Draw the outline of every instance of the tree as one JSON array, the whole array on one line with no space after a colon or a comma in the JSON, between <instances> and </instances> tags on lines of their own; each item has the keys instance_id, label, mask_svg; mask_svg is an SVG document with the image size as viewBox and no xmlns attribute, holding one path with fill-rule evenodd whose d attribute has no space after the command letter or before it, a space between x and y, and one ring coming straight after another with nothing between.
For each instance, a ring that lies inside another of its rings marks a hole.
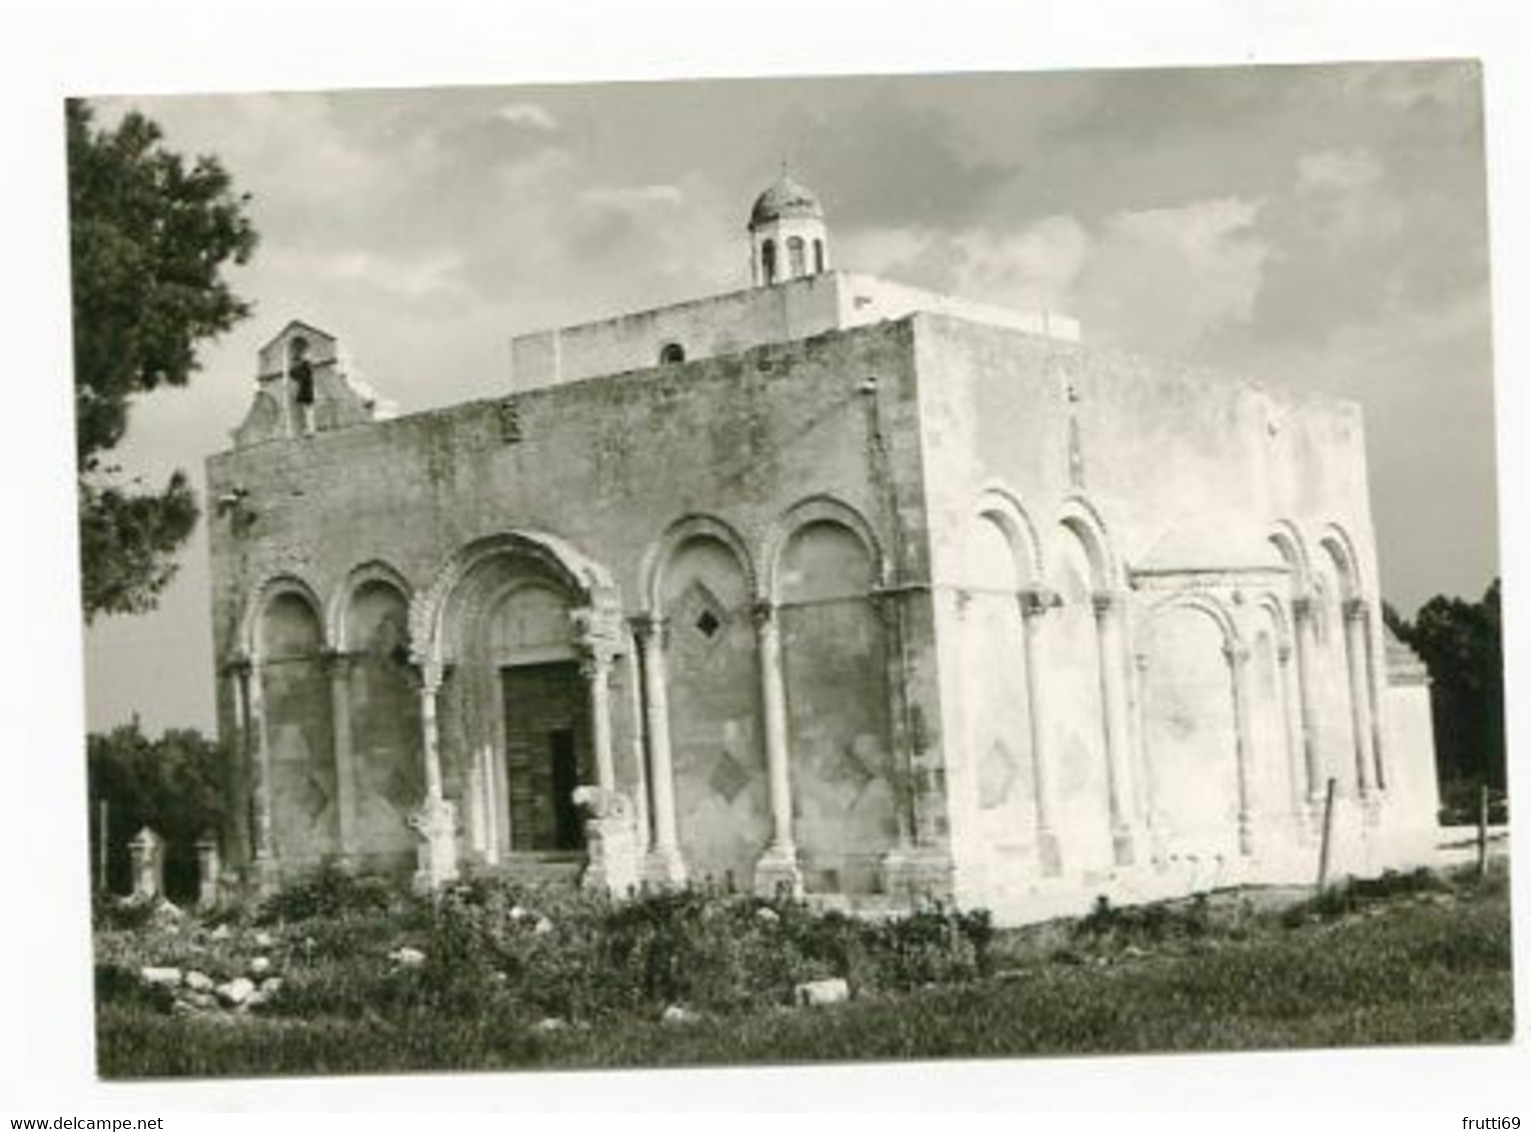
<instances>
[{"instance_id":1,"label":"tree","mask_svg":"<svg viewBox=\"0 0 1531 1132\"><path fill-rule=\"evenodd\" d=\"M1479 603L1437 595L1420 608L1412 624L1393 614L1389 623L1399 637L1419 654L1431 677L1437 760L1444 798L1453 801L1470 794L1480 783L1502 792L1506 781L1502 643L1501 634L1500 581L1495 578Z\"/></svg>"},{"instance_id":2,"label":"tree","mask_svg":"<svg viewBox=\"0 0 1531 1132\"><path fill-rule=\"evenodd\" d=\"M99 851L98 806L106 802L109 827L107 833L108 889L122 895L132 886L127 842L141 827L150 826L166 841L166 886L173 899L188 899L197 891L196 841L220 828L224 810L220 777L228 761L219 745L194 729L169 729L156 739L144 735L137 717L106 732L87 735L87 768L91 813L92 861Z\"/></svg>"},{"instance_id":3,"label":"tree","mask_svg":"<svg viewBox=\"0 0 1531 1132\"><path fill-rule=\"evenodd\" d=\"M91 107L80 99L66 103L77 459L84 614L88 623L96 615L150 610L176 571L174 554L194 530L199 508L187 475L177 469L161 490L141 490L141 481L119 482L120 469L103 461L125 436L132 398L163 386L184 386L198 368L197 345L226 331L251 312L248 303L234 295L221 275L225 265L247 263L258 240L245 211L250 195L238 193L217 159L203 155L191 163L161 145L162 130L144 115L130 111L112 131L95 127Z\"/></svg>"}]
</instances>

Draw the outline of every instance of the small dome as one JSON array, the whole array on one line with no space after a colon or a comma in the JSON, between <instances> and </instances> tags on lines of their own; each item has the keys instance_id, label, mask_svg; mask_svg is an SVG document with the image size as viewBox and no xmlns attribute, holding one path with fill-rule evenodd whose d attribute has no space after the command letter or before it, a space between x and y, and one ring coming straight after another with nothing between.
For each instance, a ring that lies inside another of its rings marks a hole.
<instances>
[{"instance_id":1,"label":"small dome","mask_svg":"<svg viewBox=\"0 0 1531 1132\"><path fill-rule=\"evenodd\" d=\"M824 214L820 202L812 191L784 175L759 195L752 208L749 224L751 228L782 218L795 217L822 219Z\"/></svg>"}]
</instances>

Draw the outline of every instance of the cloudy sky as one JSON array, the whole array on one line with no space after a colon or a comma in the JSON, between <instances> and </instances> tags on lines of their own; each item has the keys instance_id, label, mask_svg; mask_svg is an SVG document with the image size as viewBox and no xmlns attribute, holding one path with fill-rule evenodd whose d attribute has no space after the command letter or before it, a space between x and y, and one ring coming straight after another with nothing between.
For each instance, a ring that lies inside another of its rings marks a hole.
<instances>
[{"instance_id":1,"label":"cloudy sky","mask_svg":"<svg viewBox=\"0 0 1531 1132\"><path fill-rule=\"evenodd\" d=\"M1158 71L629 84L98 100L106 122L135 105L160 122L173 149L217 154L246 191L263 241L254 262L231 277L256 316L204 352L204 370L187 390L158 392L135 409L124 465L155 480L223 448L250 399L256 347L294 316L340 333L368 381L407 412L503 390L511 334L738 288L749 281L743 226L751 200L785 159L826 203L837 264L987 301L1065 311L1082 319L1086 340L1222 366L1274 386L1353 398L1365 407L1385 596L1409 613L1438 591L1477 598L1498 569L1484 173L1479 70L1465 62ZM205 541L199 531L158 614L103 621L87 635L88 725L101 728L138 711L147 726L212 725L212 671Z\"/></svg>"}]
</instances>

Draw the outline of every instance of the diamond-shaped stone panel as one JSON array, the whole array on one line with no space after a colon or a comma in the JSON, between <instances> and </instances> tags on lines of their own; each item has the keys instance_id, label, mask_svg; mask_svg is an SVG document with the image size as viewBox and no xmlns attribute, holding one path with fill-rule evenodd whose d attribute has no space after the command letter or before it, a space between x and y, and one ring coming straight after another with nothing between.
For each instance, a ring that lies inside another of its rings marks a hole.
<instances>
[{"instance_id":1,"label":"diamond-shaped stone panel","mask_svg":"<svg viewBox=\"0 0 1531 1132\"><path fill-rule=\"evenodd\" d=\"M700 580L695 580L685 590L672 608L671 617L675 635L672 639L677 645L706 652L722 640L729 622L729 614L720 599Z\"/></svg>"},{"instance_id":2,"label":"diamond-shaped stone panel","mask_svg":"<svg viewBox=\"0 0 1531 1132\"><path fill-rule=\"evenodd\" d=\"M864 734L855 737L842 751L838 759L834 759L826 769L825 780L842 788L846 795L848 805L853 805L871 782L879 776L880 750L874 737Z\"/></svg>"},{"instance_id":3,"label":"diamond-shaped stone panel","mask_svg":"<svg viewBox=\"0 0 1531 1132\"><path fill-rule=\"evenodd\" d=\"M330 794L321 781L312 773L297 777L288 791L287 796L290 803L306 816L311 824L315 822L329 804Z\"/></svg>"},{"instance_id":4,"label":"diamond-shaped stone panel","mask_svg":"<svg viewBox=\"0 0 1531 1132\"><path fill-rule=\"evenodd\" d=\"M748 784L751 776L749 770L745 767L728 751L724 751L716 760L708 779L709 787L731 805Z\"/></svg>"}]
</instances>

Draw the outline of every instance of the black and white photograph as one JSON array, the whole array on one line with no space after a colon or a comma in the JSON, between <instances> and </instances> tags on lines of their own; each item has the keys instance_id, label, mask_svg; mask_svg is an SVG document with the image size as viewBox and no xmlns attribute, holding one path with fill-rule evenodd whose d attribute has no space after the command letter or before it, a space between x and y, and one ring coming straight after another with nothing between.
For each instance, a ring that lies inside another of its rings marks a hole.
<instances>
[{"instance_id":1,"label":"black and white photograph","mask_svg":"<svg viewBox=\"0 0 1531 1132\"><path fill-rule=\"evenodd\" d=\"M70 845L71 950L95 1088L449 1075L513 1082L552 1070L687 1070L979 1061L1036 1072L1074 1058L1302 1053L1322 1064L1418 1047L1509 1051L1515 1032L1500 513L1495 385L1498 248L1490 239L1490 102L1483 59L1447 50L1404 57L804 70L541 78L526 69L453 79L150 88L72 83L56 97L60 372L44 373L74 432L53 444L74 557L60 582L81 685L73 745L27 757L71 766L56 838Z\"/></svg>"}]
</instances>

